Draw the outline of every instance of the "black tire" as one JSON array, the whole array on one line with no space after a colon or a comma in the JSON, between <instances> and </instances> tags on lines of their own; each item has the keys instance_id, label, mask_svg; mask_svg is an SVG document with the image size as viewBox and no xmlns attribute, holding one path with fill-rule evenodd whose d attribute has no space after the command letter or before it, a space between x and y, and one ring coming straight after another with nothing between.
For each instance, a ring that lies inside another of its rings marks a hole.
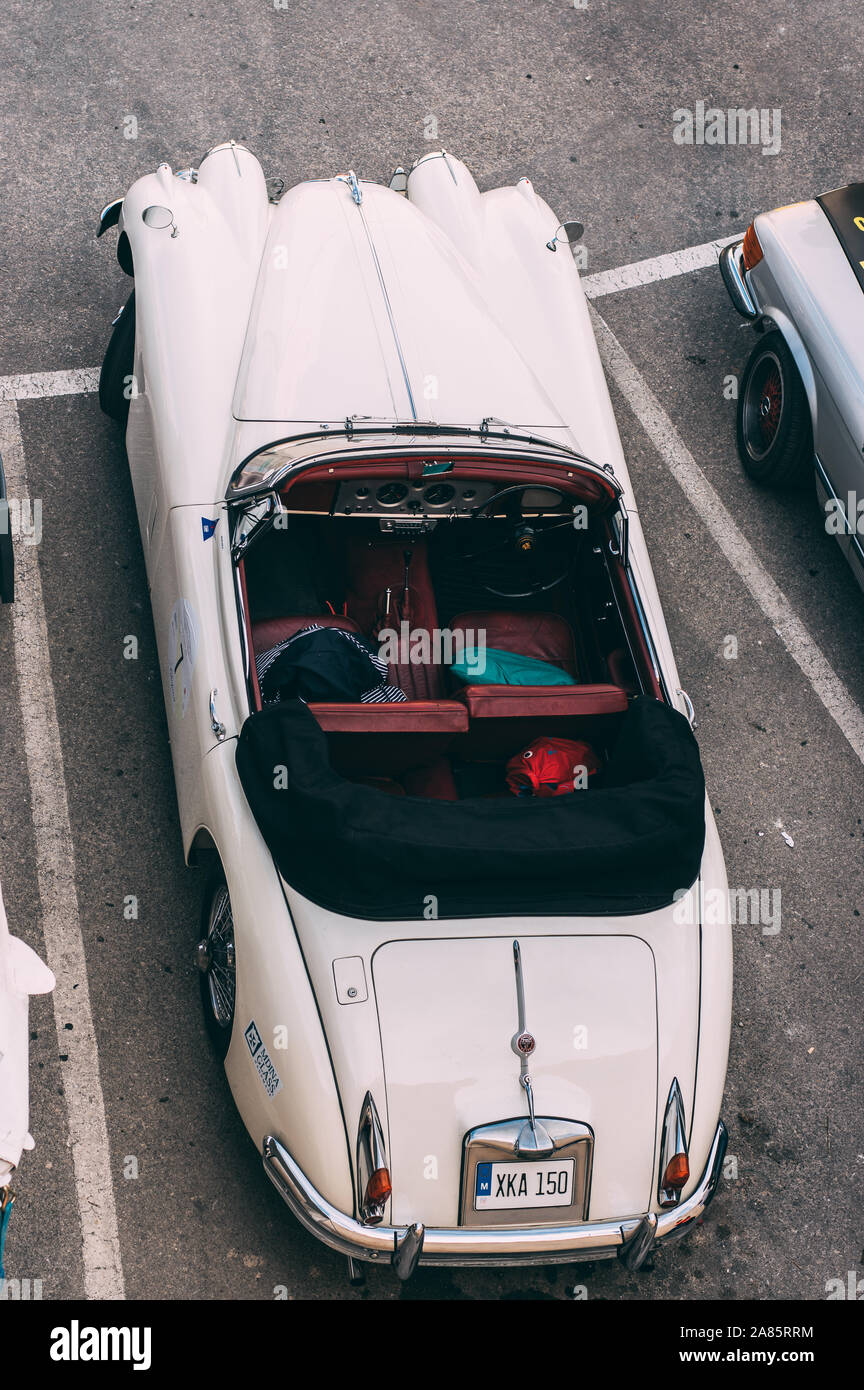
<instances>
[{"instance_id":1,"label":"black tire","mask_svg":"<svg viewBox=\"0 0 864 1390\"><path fill-rule=\"evenodd\" d=\"M766 487L791 489L802 487L812 478L814 462L812 423L809 402L795 361L781 333L775 329L762 337L748 359L739 388L736 431L738 452L743 469L754 482Z\"/></svg>"},{"instance_id":2,"label":"black tire","mask_svg":"<svg viewBox=\"0 0 864 1390\"><path fill-rule=\"evenodd\" d=\"M207 1032L217 1056L223 1060L229 1048L233 1029L236 988L236 968L233 923L230 900L224 875L220 868L211 877L204 895L197 960L202 1004Z\"/></svg>"},{"instance_id":3,"label":"black tire","mask_svg":"<svg viewBox=\"0 0 864 1390\"><path fill-rule=\"evenodd\" d=\"M129 406L128 385L133 372L135 339L135 294L134 289L114 326L101 369L99 383L99 401L102 411L125 426L128 418Z\"/></svg>"}]
</instances>

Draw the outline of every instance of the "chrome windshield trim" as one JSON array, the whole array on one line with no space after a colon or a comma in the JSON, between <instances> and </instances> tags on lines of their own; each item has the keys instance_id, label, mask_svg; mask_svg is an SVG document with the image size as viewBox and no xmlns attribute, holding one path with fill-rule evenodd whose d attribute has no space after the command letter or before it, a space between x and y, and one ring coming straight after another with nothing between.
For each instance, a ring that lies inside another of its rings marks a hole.
<instances>
[{"instance_id":1,"label":"chrome windshield trim","mask_svg":"<svg viewBox=\"0 0 864 1390\"><path fill-rule=\"evenodd\" d=\"M651 631L647 619L635 576L629 564L626 571L639 621L649 654L653 670L661 690L667 703L672 703L669 697L669 691L660 665L659 658Z\"/></svg>"},{"instance_id":2,"label":"chrome windshield trim","mask_svg":"<svg viewBox=\"0 0 864 1390\"><path fill-rule=\"evenodd\" d=\"M396 444L400 455L426 454L449 459L480 459L494 449L495 456L527 462L572 464L605 482L618 500L623 488L609 467L601 466L568 445L531 432L513 429L491 430L485 420L481 426L444 426L430 422L401 422L358 425L349 419L341 425L279 438L253 451L233 470L226 497L230 503L244 501L257 494L279 489L292 473L326 462L374 461L392 454ZM259 476L241 486L236 481L257 458L266 461L269 455L271 466L254 469Z\"/></svg>"},{"instance_id":3,"label":"chrome windshield trim","mask_svg":"<svg viewBox=\"0 0 864 1390\"><path fill-rule=\"evenodd\" d=\"M425 1228L418 1224L369 1227L340 1211L317 1191L286 1148L275 1136L266 1136L263 1145L263 1165L266 1173L302 1226L329 1247L353 1258L394 1264L397 1270L423 1265L470 1266L488 1264L502 1267L535 1264L566 1263L581 1259L611 1258L626 1250L643 1227L645 1216L584 1223L571 1226L544 1226L489 1229L467 1228ZM728 1136L722 1120L717 1127L706 1167L691 1195L676 1208L656 1214L656 1225L650 1220L652 1241L640 1236L639 1263L645 1259L655 1241L678 1238L704 1213L719 1184ZM406 1241L412 1249L411 1259L405 1259Z\"/></svg>"}]
</instances>

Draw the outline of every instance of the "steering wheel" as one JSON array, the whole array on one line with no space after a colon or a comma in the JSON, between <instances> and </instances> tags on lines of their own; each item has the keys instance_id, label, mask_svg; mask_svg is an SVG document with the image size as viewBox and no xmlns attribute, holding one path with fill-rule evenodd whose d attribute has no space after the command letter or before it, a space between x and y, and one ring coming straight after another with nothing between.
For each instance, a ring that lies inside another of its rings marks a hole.
<instances>
[{"instance_id":1,"label":"steering wheel","mask_svg":"<svg viewBox=\"0 0 864 1390\"><path fill-rule=\"evenodd\" d=\"M471 510L472 519L487 515L494 504L504 501L505 520L508 524L506 536L484 550L463 556L464 560L479 566L488 559L510 552L517 564L513 587L507 590L496 587L479 575L480 585L488 592L504 598L531 598L555 588L568 577L573 559L568 557L562 568L561 557L550 556L544 545L544 539L550 532L574 525L571 515L546 527L537 526L543 519L542 509L529 520L523 513L522 500L525 492L542 486L537 484L517 484L502 489ZM557 491L550 486L547 491Z\"/></svg>"}]
</instances>

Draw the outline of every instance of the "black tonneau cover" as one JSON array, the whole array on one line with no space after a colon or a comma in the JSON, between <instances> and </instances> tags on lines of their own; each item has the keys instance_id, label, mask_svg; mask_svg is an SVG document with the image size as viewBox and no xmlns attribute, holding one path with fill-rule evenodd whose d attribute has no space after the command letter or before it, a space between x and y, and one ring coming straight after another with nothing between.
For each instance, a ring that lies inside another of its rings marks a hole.
<instances>
[{"instance_id":1,"label":"black tonneau cover","mask_svg":"<svg viewBox=\"0 0 864 1390\"><path fill-rule=\"evenodd\" d=\"M454 802L397 796L344 779L330 766L326 737L304 703L287 701L249 716L241 732L235 756L243 787L263 835L284 878L304 896L338 913L379 920L558 914L577 915L642 913L670 904L676 891L690 888L699 871L704 843L704 780L696 741L684 716L658 701L644 696L631 703L600 787L553 798L473 798Z\"/></svg>"}]
</instances>

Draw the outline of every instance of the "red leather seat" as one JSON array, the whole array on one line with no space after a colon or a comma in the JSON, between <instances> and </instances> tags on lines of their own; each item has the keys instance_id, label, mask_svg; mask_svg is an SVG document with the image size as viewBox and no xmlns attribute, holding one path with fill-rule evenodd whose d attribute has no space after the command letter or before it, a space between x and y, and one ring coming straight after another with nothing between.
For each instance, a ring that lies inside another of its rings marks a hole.
<instances>
[{"instance_id":1,"label":"red leather seat","mask_svg":"<svg viewBox=\"0 0 864 1390\"><path fill-rule=\"evenodd\" d=\"M467 732L469 725L469 711L461 700L391 702L366 704L350 702L310 702L308 708L326 732L352 733L453 734Z\"/></svg>"},{"instance_id":2,"label":"red leather seat","mask_svg":"<svg viewBox=\"0 0 864 1390\"><path fill-rule=\"evenodd\" d=\"M455 693L457 699L465 704L472 719L540 719L544 721L622 713L628 706L627 691L613 684L535 685L477 684L462 685ZM487 647L510 652L544 661L567 673L577 682L579 674L576 643L573 631L567 620L555 613L477 611L460 614L452 623L453 631L472 631L475 645L480 632Z\"/></svg>"},{"instance_id":3,"label":"red leather seat","mask_svg":"<svg viewBox=\"0 0 864 1390\"><path fill-rule=\"evenodd\" d=\"M485 611L480 610L459 614L451 623L452 632L472 630L476 642L477 633L482 631L486 647L510 652L544 661L565 671L576 680L579 676L575 637L570 624L558 614L541 612Z\"/></svg>"},{"instance_id":4,"label":"red leather seat","mask_svg":"<svg viewBox=\"0 0 864 1390\"><path fill-rule=\"evenodd\" d=\"M541 715L545 718L564 717L585 717L625 712L628 706L627 692L620 687L609 684L588 684L569 686L519 686L486 684L466 686L459 692L457 699L465 704L471 718L514 718Z\"/></svg>"},{"instance_id":5,"label":"red leather seat","mask_svg":"<svg viewBox=\"0 0 864 1390\"><path fill-rule=\"evenodd\" d=\"M254 650L256 654L268 651L304 628L314 625L327 628L335 628L360 634L361 629L354 620L346 616L327 613L322 615L300 616L289 616L259 621L252 624L252 638Z\"/></svg>"}]
</instances>

